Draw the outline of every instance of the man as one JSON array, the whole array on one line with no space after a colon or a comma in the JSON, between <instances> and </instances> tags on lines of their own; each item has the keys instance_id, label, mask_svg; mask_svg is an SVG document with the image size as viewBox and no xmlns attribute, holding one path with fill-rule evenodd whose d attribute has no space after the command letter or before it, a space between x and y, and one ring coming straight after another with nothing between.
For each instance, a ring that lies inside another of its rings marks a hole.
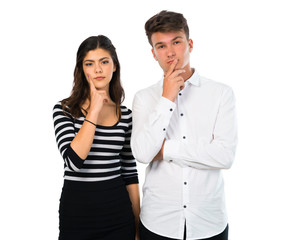
<instances>
[{"instance_id":1,"label":"man","mask_svg":"<svg viewBox=\"0 0 283 240\"><path fill-rule=\"evenodd\" d=\"M181 14L167 11L163 11L148 20L145 25L145 30L152 48L153 57L157 60L164 73L162 80L150 87L140 91L135 95L133 106L133 128L131 144L134 155L139 162L148 163L145 182L143 188L143 198L140 218L141 222L140 227L141 240L170 239L193 239L228 240L228 223L225 205L224 186L221 170L230 168L234 159L237 139L237 135L234 94L231 88L225 85L200 76L190 65L190 55L193 49L193 42L189 37L189 30L186 19Z\"/></svg>"}]
</instances>

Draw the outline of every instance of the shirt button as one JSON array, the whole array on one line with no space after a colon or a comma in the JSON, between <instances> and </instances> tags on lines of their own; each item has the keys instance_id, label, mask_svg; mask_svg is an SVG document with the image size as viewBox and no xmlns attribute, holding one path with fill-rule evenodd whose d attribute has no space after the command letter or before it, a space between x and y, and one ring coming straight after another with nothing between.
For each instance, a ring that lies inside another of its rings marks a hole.
<instances>
[{"instance_id":1,"label":"shirt button","mask_svg":"<svg viewBox=\"0 0 283 240\"><path fill-rule=\"evenodd\" d=\"M163 128L163 132L164 131L167 129Z\"/></svg>"},{"instance_id":2,"label":"shirt button","mask_svg":"<svg viewBox=\"0 0 283 240\"><path fill-rule=\"evenodd\" d=\"M183 136L183 139L186 139L186 136Z\"/></svg>"},{"instance_id":3,"label":"shirt button","mask_svg":"<svg viewBox=\"0 0 283 240\"><path fill-rule=\"evenodd\" d=\"M172 162L174 160L169 160L169 162Z\"/></svg>"},{"instance_id":4,"label":"shirt button","mask_svg":"<svg viewBox=\"0 0 283 240\"><path fill-rule=\"evenodd\" d=\"M187 185L187 182L184 182L184 185Z\"/></svg>"},{"instance_id":5,"label":"shirt button","mask_svg":"<svg viewBox=\"0 0 283 240\"><path fill-rule=\"evenodd\" d=\"M183 116L185 114L181 113L180 116Z\"/></svg>"},{"instance_id":6,"label":"shirt button","mask_svg":"<svg viewBox=\"0 0 283 240\"><path fill-rule=\"evenodd\" d=\"M188 206L185 205L182 207L186 208Z\"/></svg>"},{"instance_id":7,"label":"shirt button","mask_svg":"<svg viewBox=\"0 0 283 240\"><path fill-rule=\"evenodd\" d=\"M172 107L171 109L170 107L170 111L173 111Z\"/></svg>"},{"instance_id":8,"label":"shirt button","mask_svg":"<svg viewBox=\"0 0 283 240\"><path fill-rule=\"evenodd\" d=\"M183 95L181 94L183 93L179 93L179 96Z\"/></svg>"}]
</instances>

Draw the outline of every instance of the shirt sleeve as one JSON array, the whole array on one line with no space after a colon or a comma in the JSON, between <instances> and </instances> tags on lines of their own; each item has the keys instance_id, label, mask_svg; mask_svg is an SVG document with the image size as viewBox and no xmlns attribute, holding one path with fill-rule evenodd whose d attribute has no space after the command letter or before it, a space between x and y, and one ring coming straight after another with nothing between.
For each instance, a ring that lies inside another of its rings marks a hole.
<instances>
[{"instance_id":1,"label":"shirt sleeve","mask_svg":"<svg viewBox=\"0 0 283 240\"><path fill-rule=\"evenodd\" d=\"M135 158L133 156L130 144L131 135L132 131L132 115L130 110L128 110L129 112L129 125L127 130L125 134L125 141L122 149L120 153L121 163L122 176L124 180L126 185L133 184L138 184L138 176L136 162Z\"/></svg>"},{"instance_id":2,"label":"shirt sleeve","mask_svg":"<svg viewBox=\"0 0 283 240\"><path fill-rule=\"evenodd\" d=\"M75 136L75 131L73 119L71 115L67 112L62 109L62 107L61 103L58 103L54 106L53 111L53 117L55 133L56 141L59 150L64 160L65 166L69 168L71 172L72 171L77 171L82 167L84 162L76 153L71 147L70 145Z\"/></svg>"},{"instance_id":3,"label":"shirt sleeve","mask_svg":"<svg viewBox=\"0 0 283 240\"><path fill-rule=\"evenodd\" d=\"M162 146L171 117L176 106L176 104L169 100L163 97L160 98L156 106L150 111L145 97L136 94L133 103L133 130L131 142L132 150L135 157L139 162L144 163L148 163L152 161L152 160L160 150Z\"/></svg>"},{"instance_id":4,"label":"shirt sleeve","mask_svg":"<svg viewBox=\"0 0 283 240\"><path fill-rule=\"evenodd\" d=\"M180 141L178 140L167 140L165 141L163 157L165 161L171 161L183 167L187 166L202 169L226 169L230 168L234 160L237 142L237 126L235 104L235 98L232 89L226 88L222 93L221 99L218 112L214 129L212 141L208 142L207 140L201 139L197 142L191 142L185 139Z\"/></svg>"}]
</instances>

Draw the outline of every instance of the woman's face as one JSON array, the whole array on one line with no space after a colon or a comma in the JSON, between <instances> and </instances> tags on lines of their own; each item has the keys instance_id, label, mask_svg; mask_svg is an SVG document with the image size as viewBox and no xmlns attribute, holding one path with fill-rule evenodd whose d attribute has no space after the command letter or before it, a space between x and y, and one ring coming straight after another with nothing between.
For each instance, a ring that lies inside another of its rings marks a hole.
<instances>
[{"instance_id":1,"label":"woman's face","mask_svg":"<svg viewBox=\"0 0 283 240\"><path fill-rule=\"evenodd\" d=\"M88 52L83 60L83 70L85 75L88 80L88 81L92 81L96 89L109 91L109 84L112 78L113 72L115 72L116 68L109 52L103 49L99 48L98 49L92 50Z\"/></svg>"}]
</instances>

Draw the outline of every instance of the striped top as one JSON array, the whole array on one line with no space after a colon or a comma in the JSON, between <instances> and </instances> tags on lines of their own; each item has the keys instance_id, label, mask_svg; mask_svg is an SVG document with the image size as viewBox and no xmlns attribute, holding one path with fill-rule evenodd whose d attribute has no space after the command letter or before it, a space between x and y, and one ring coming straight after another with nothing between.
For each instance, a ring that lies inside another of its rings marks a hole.
<instances>
[{"instance_id":1,"label":"striped top","mask_svg":"<svg viewBox=\"0 0 283 240\"><path fill-rule=\"evenodd\" d=\"M85 117L76 118L72 117L68 111L64 111L60 101L53 107L53 116L56 140L60 152L64 160L64 167L65 171L64 176L64 180L69 180L85 182L94 182L110 180L122 176L126 185L131 184L138 183L138 179L136 166L136 162L131 152L130 142L132 127L132 118L131 111L124 106L121 106L121 119L113 126L103 126L97 125L92 146L86 160L81 159L70 146L72 141L80 129L84 121Z\"/></svg>"}]
</instances>

